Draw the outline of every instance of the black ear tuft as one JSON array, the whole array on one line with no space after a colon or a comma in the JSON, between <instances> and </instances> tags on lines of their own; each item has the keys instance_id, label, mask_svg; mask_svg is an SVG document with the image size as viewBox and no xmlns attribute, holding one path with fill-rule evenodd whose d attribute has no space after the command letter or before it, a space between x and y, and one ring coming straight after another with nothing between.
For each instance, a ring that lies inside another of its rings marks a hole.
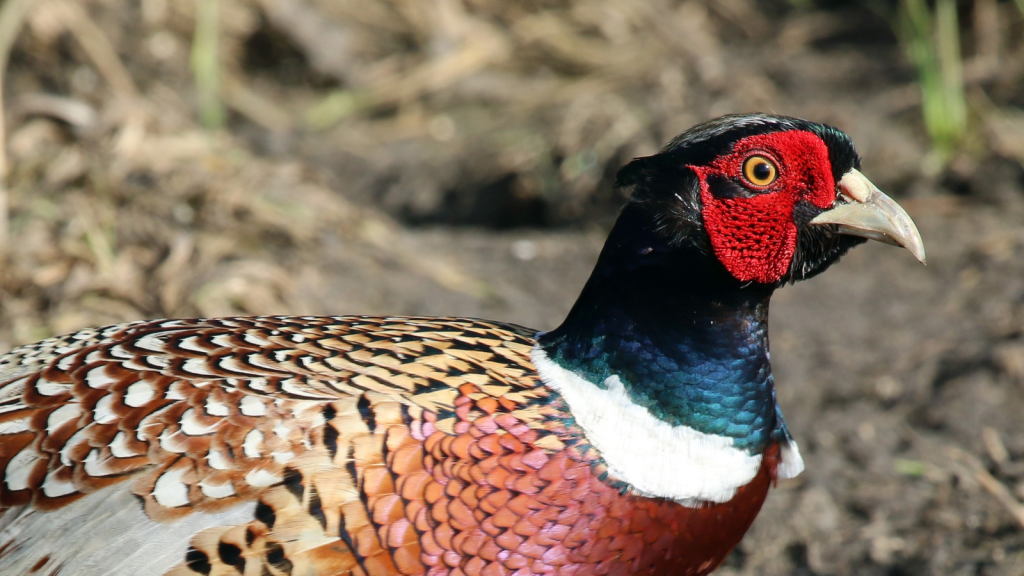
<instances>
[{"instance_id":1,"label":"black ear tuft","mask_svg":"<svg viewBox=\"0 0 1024 576\"><path fill-rule=\"evenodd\" d=\"M616 173L615 188L623 188L637 185L647 178L652 162L652 156L635 158L623 167Z\"/></svg>"}]
</instances>

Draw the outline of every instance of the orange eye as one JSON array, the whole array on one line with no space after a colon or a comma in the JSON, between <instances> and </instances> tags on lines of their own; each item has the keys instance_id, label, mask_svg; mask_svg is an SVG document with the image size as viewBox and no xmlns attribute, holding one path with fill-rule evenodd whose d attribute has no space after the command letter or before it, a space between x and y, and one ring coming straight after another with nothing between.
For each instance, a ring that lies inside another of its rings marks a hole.
<instances>
[{"instance_id":1,"label":"orange eye","mask_svg":"<svg viewBox=\"0 0 1024 576\"><path fill-rule=\"evenodd\" d=\"M764 156L760 155L753 155L745 160L743 164L743 174L745 179L753 185L761 187L770 185L775 181L778 175L778 170L775 164L771 160Z\"/></svg>"}]
</instances>

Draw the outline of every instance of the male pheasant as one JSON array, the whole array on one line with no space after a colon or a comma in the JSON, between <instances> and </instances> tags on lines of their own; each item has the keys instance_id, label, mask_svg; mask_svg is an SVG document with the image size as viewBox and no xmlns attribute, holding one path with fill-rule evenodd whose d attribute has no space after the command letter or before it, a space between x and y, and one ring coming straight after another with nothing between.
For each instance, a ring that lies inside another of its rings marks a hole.
<instances>
[{"instance_id":1,"label":"male pheasant","mask_svg":"<svg viewBox=\"0 0 1024 576\"><path fill-rule=\"evenodd\" d=\"M851 139L834 128L793 118L757 114L722 117L687 130L657 155L634 160L619 172L618 183L633 190L585 288L563 324L549 333L474 319L387 317L267 317L145 321L82 331L19 348L0 359L0 574L69 575L455 575L600 574L704 575L718 566L750 526L775 478L796 476L804 466L776 403L768 353L767 304L776 287L820 273L865 237L903 245L923 262L922 240L907 214L862 176Z\"/></svg>"}]
</instances>

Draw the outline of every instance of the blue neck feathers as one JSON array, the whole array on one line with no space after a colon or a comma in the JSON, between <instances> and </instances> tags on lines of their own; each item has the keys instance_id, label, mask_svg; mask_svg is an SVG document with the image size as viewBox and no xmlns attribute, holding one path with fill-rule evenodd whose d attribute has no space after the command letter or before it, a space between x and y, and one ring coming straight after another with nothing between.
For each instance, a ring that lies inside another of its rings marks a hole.
<instances>
[{"instance_id":1,"label":"blue neck feathers","mask_svg":"<svg viewBox=\"0 0 1024 576\"><path fill-rule=\"evenodd\" d=\"M773 287L739 284L714 258L695 244L672 246L648 228L650 220L637 214L637 206L629 206L621 215L582 294L562 325L538 339L550 359L602 388L607 377L619 376L632 401L673 426L684 425L705 433L733 438L735 446L759 453L769 442L787 434L776 404L768 350L768 306Z\"/></svg>"}]
</instances>

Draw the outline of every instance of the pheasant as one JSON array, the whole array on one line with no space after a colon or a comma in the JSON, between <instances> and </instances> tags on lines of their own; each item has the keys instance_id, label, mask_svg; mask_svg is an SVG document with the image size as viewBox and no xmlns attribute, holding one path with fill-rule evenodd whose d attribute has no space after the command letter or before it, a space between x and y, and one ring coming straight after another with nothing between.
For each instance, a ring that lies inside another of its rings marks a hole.
<instances>
[{"instance_id":1,"label":"pheasant","mask_svg":"<svg viewBox=\"0 0 1024 576\"><path fill-rule=\"evenodd\" d=\"M863 177L852 141L836 128L793 118L757 114L724 116L687 130L654 156L635 159L618 172L617 185L632 189L585 287L564 322L550 333L476 319L405 317L264 317L143 321L87 330L21 347L0 358L0 575L416 575L487 576L632 574L705 575L715 569L749 529L775 479L797 476L804 465L776 402L768 350L768 303L776 287L817 275L866 238L902 245L924 262L923 241L908 214Z\"/></svg>"}]
</instances>

